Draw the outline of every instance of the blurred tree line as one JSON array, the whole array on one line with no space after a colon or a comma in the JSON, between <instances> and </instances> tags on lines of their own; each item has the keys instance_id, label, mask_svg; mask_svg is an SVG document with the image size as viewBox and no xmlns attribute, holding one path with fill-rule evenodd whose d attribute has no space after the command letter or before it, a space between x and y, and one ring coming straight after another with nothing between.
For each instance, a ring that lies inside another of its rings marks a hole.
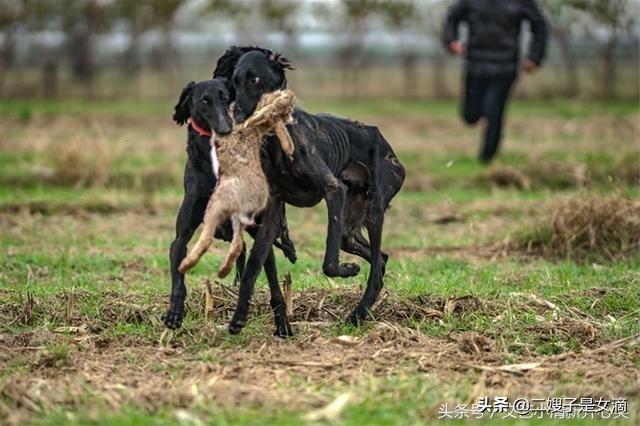
<instances>
[{"instance_id":1,"label":"blurred tree line","mask_svg":"<svg viewBox=\"0 0 640 426\"><path fill-rule=\"evenodd\" d=\"M419 77L423 69L429 70L432 97L448 97L446 55L438 44L439 33L446 10L453 0L91 0L0 0L0 97L6 96L7 74L19 65L19 39L25 38L29 66L40 69L41 93L48 97L57 96L61 70L68 73L91 94L94 79L107 66L99 59L105 54L99 43L110 37L119 40L116 59L107 65L121 70L123 76L133 79L144 69L170 73L182 68L185 50L179 49L177 34L218 34L220 49L227 44L251 42L276 47L298 60L305 61L320 56L338 68L344 95L358 96L360 74L376 61L399 68L402 76L402 94L407 97L415 96ZM576 96L582 91L581 57L590 56L598 62L597 78L600 95L611 98L616 95L620 59L628 52L637 55L639 6L637 0L541 0L549 21L557 58L561 61L564 76L563 95ZM322 33L331 38L323 57L318 46L313 52L300 41L308 33ZM372 34L378 39L393 38L392 46L383 54L371 47ZM143 43L143 37L154 34L152 45ZM205 63L213 63L215 57L207 57Z\"/></svg>"}]
</instances>

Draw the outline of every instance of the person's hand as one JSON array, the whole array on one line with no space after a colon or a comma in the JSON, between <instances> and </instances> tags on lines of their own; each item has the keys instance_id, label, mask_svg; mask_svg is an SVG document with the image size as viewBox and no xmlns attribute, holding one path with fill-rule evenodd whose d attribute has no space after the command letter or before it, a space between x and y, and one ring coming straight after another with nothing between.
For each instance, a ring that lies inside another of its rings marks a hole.
<instances>
[{"instance_id":1,"label":"person's hand","mask_svg":"<svg viewBox=\"0 0 640 426\"><path fill-rule=\"evenodd\" d=\"M536 63L528 59L525 59L522 63L521 67L525 72L530 73L531 73L537 70L538 66Z\"/></svg>"},{"instance_id":2,"label":"person's hand","mask_svg":"<svg viewBox=\"0 0 640 426\"><path fill-rule=\"evenodd\" d=\"M460 41L457 40L450 43L449 44L449 50L452 54L457 55L463 55L466 51L464 44Z\"/></svg>"}]
</instances>

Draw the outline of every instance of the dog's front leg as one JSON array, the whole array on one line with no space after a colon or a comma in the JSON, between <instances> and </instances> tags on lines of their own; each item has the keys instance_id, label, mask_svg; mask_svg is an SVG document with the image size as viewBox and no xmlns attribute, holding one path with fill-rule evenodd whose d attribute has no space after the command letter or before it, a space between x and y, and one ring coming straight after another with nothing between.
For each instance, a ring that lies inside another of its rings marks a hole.
<instances>
[{"instance_id":1,"label":"dog's front leg","mask_svg":"<svg viewBox=\"0 0 640 426\"><path fill-rule=\"evenodd\" d=\"M302 149L295 159L294 169L303 170L305 178L309 179L318 191L322 192L327 205L328 215L328 225L325 255L323 263L323 272L330 277L348 277L358 275L360 268L357 263L339 263L339 253L342 240L344 221L344 212L346 203L347 187L335 177L327 165L316 157L309 155Z\"/></svg>"},{"instance_id":2,"label":"dog's front leg","mask_svg":"<svg viewBox=\"0 0 640 426\"><path fill-rule=\"evenodd\" d=\"M184 181L184 197L176 221L176 236L170 247L170 263L172 282L170 306L164 317L164 324L171 329L176 329L181 326L184 315L184 305L187 292L184 280L184 274L180 273L178 269L179 265L186 256L188 243L203 219L209 199L215 180L211 179L195 170L190 159L185 166Z\"/></svg>"},{"instance_id":3,"label":"dog's front leg","mask_svg":"<svg viewBox=\"0 0 640 426\"><path fill-rule=\"evenodd\" d=\"M278 225L276 221L282 208L281 204L282 200L275 200L271 198L263 214L263 218L262 223L258 230L242 277L240 283L237 306L232 319L229 325L229 332L233 334L239 333L246 324L248 316L250 302L254 288L255 282L268 256L277 235Z\"/></svg>"},{"instance_id":4,"label":"dog's front leg","mask_svg":"<svg viewBox=\"0 0 640 426\"><path fill-rule=\"evenodd\" d=\"M179 272L178 268L180 264L185 257L187 252L187 245L204 216L208 200L206 197L202 197L199 191L195 189L191 190L187 189L176 221L176 236L170 247L170 260L172 283L170 302L170 306L164 318L164 322L167 327L171 329L176 329L181 326L184 315L184 304L187 292L184 280L184 274Z\"/></svg>"}]
</instances>

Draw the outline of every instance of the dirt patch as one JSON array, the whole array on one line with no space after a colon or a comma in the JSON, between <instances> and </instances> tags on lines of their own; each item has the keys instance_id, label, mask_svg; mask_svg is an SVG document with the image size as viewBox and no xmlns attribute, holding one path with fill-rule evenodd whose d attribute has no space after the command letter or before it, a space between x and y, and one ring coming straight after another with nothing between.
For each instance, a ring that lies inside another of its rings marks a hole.
<instances>
[{"instance_id":1,"label":"dirt patch","mask_svg":"<svg viewBox=\"0 0 640 426\"><path fill-rule=\"evenodd\" d=\"M90 340L73 348L64 364L46 364L35 362L43 357L29 349L12 348L28 365L26 374L15 373L5 378L0 385L3 403L0 409L10 424L19 424L40 413L62 408L70 410L95 400L112 411L132 405L151 413L163 408L190 409L204 403L225 407L286 407L293 410L310 410L322 406L331 400L322 389L324 385L362 386L362 382L397 376L435 376L441 382L470 380L474 385L468 400L487 395L545 396L556 389L557 383L572 383L577 375L585 378L585 383L564 386L567 395L599 395L611 397L629 396L639 377L635 362L639 351L625 347L612 351L605 348L587 353L535 358L540 367L516 375L491 369L503 365L502 354L495 352L492 341L477 334L456 333L442 338L429 338L410 329L379 323L372 326L369 332L349 347L310 329L304 332L298 338L288 341L272 338L252 340L243 347L224 350L216 347L196 352L161 349L151 346L124 347L118 344L102 350ZM490 369L477 371L479 367Z\"/></svg>"},{"instance_id":2,"label":"dirt patch","mask_svg":"<svg viewBox=\"0 0 640 426\"><path fill-rule=\"evenodd\" d=\"M132 405L152 413L162 408L187 409L212 401L216 406L281 407L298 410L312 410L332 400L324 386L358 386L391 377L435 377L442 383L469 379L474 385L468 399L486 395L544 396L560 387L566 394L616 396L631 394L640 376L636 363L640 355L637 336L613 342L602 339L598 322L574 314L556 304L533 295L513 294L503 303L464 295L447 299L425 295L405 298L386 292L373 310L376 318L355 334L341 337L336 328L359 297L359 291L315 289L296 293L293 299L296 337L286 340L272 337L268 294L259 290L252 306L252 320L260 329L234 338L203 317L204 297L193 291L188 306L190 319L168 346L158 347L157 339L162 328L159 318L166 306L166 297L104 293L98 297L88 292L76 291L39 297L2 291L0 350L0 364L6 374L0 382L0 411L10 424L19 424L42 412L91 405L117 410ZM506 310L557 315L557 319L543 321L526 332L543 336L552 333L581 341L583 349L545 357L525 350L515 361L513 353L502 349L498 336L479 331L451 331L436 337L424 333L415 325L426 322L440 325L446 318L489 314L499 323ZM235 288L213 285L214 318L218 324L226 322L235 304ZM148 334L112 335L117 324L148 325L155 331ZM536 367L525 371L507 372L501 366L515 362L536 363ZM19 326L29 331L14 332Z\"/></svg>"}]
</instances>

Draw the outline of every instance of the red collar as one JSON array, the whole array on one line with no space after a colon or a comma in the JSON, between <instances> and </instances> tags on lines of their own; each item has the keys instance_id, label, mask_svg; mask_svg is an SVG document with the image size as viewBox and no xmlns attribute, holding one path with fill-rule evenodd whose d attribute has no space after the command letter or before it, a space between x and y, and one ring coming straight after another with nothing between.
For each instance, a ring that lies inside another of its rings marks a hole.
<instances>
[{"instance_id":1,"label":"red collar","mask_svg":"<svg viewBox=\"0 0 640 426\"><path fill-rule=\"evenodd\" d=\"M199 125L197 124L196 120L192 117L190 118L189 118L188 122L191 126L193 130L197 132L200 136L211 137L213 136L213 132L211 131L206 130Z\"/></svg>"},{"instance_id":2,"label":"red collar","mask_svg":"<svg viewBox=\"0 0 640 426\"><path fill-rule=\"evenodd\" d=\"M216 149L220 147L219 142L215 137L214 138L215 134L213 131L208 131L206 130L196 123L195 119L191 117L191 118L188 119L188 123L190 124L191 128L201 136L207 137L211 138L212 146L214 146Z\"/></svg>"}]
</instances>

